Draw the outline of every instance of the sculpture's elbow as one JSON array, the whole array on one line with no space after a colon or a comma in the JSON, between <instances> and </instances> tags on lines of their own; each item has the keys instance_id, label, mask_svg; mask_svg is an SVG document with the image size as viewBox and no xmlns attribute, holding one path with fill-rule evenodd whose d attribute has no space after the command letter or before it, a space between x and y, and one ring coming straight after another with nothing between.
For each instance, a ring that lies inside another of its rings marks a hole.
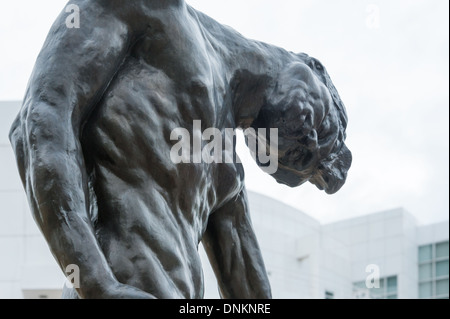
<instances>
[{"instance_id":1,"label":"sculpture's elbow","mask_svg":"<svg viewBox=\"0 0 450 319\"><path fill-rule=\"evenodd\" d=\"M26 181L26 158L25 160L26 154L24 144L24 135L22 129L22 121L19 115L13 123L9 133L9 139L15 155L16 159L17 166L23 185L25 185Z\"/></svg>"},{"instance_id":2,"label":"sculpture's elbow","mask_svg":"<svg viewBox=\"0 0 450 319\"><path fill-rule=\"evenodd\" d=\"M23 138L21 130L21 121L20 116L18 116L13 123L10 129L9 134L9 140L13 148L15 149L17 145Z\"/></svg>"}]
</instances>

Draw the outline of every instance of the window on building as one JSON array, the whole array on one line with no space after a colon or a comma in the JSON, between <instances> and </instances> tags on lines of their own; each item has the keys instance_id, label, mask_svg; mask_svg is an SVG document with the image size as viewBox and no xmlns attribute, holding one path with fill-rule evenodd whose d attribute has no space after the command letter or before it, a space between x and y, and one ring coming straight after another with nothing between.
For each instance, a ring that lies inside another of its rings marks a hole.
<instances>
[{"instance_id":1,"label":"window on building","mask_svg":"<svg viewBox=\"0 0 450 319\"><path fill-rule=\"evenodd\" d=\"M431 298L433 294L432 291L432 283L430 282L427 282L419 284L419 298Z\"/></svg>"},{"instance_id":2,"label":"window on building","mask_svg":"<svg viewBox=\"0 0 450 319\"><path fill-rule=\"evenodd\" d=\"M448 296L449 292L449 279L444 279L446 280L440 280L436 281L436 295L437 297Z\"/></svg>"},{"instance_id":3,"label":"window on building","mask_svg":"<svg viewBox=\"0 0 450 319\"><path fill-rule=\"evenodd\" d=\"M387 281L387 286L386 290L387 294L396 294L397 292L397 285L398 287L397 280L397 276L393 276L395 277L388 277L386 281Z\"/></svg>"},{"instance_id":4,"label":"window on building","mask_svg":"<svg viewBox=\"0 0 450 319\"><path fill-rule=\"evenodd\" d=\"M449 260L445 260L447 261L442 261L436 262L436 277L448 277L449 273Z\"/></svg>"},{"instance_id":5,"label":"window on building","mask_svg":"<svg viewBox=\"0 0 450 319\"><path fill-rule=\"evenodd\" d=\"M356 299L398 299L398 276L390 276L392 277L380 278L380 284L379 288L367 288L366 283L364 282L358 282L353 284L354 295Z\"/></svg>"},{"instance_id":6,"label":"window on building","mask_svg":"<svg viewBox=\"0 0 450 319\"><path fill-rule=\"evenodd\" d=\"M447 241L448 242L444 242L436 244L436 258L440 258L449 257L449 242Z\"/></svg>"},{"instance_id":7,"label":"window on building","mask_svg":"<svg viewBox=\"0 0 450 319\"><path fill-rule=\"evenodd\" d=\"M419 262L424 262L431 261L432 259L432 245L425 245L427 246L423 246L419 247Z\"/></svg>"},{"instance_id":8,"label":"window on building","mask_svg":"<svg viewBox=\"0 0 450 319\"><path fill-rule=\"evenodd\" d=\"M419 266L419 281L424 281L431 280L433 276L432 275L432 267L431 263L427 263Z\"/></svg>"},{"instance_id":9,"label":"window on building","mask_svg":"<svg viewBox=\"0 0 450 319\"><path fill-rule=\"evenodd\" d=\"M442 242L419 247L418 255L419 265L419 298L424 299L449 299L449 241Z\"/></svg>"},{"instance_id":10,"label":"window on building","mask_svg":"<svg viewBox=\"0 0 450 319\"><path fill-rule=\"evenodd\" d=\"M325 294L325 299L334 299L334 293L329 291L326 291Z\"/></svg>"}]
</instances>

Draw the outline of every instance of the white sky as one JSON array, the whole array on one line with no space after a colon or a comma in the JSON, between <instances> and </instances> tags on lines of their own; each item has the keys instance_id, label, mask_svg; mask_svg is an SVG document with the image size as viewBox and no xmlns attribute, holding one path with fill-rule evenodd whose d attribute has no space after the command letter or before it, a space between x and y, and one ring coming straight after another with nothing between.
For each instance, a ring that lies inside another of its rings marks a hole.
<instances>
[{"instance_id":1,"label":"white sky","mask_svg":"<svg viewBox=\"0 0 450 319\"><path fill-rule=\"evenodd\" d=\"M448 220L449 210L449 32L449 0L226 0L189 0L189 4L219 21L231 26L248 37L277 45L296 52L305 52L320 59L327 68L348 110L350 122L348 130L348 144L354 155L354 162L346 185L337 195L329 196L310 185L292 189L279 185L270 177L259 171L242 146L239 152L245 163L248 188L268 195L300 209L323 222L328 222L398 207L404 207L424 223ZM60 0L17 0L0 2L0 100L21 100L32 68L50 26L66 2ZM379 27L375 27L371 18L379 10Z\"/></svg>"}]
</instances>

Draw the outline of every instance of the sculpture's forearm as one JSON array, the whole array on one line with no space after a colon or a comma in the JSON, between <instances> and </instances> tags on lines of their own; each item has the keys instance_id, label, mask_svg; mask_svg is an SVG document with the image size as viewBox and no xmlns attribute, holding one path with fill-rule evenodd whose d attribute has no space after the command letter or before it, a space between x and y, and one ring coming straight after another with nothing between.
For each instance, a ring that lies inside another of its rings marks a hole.
<instances>
[{"instance_id":1,"label":"sculpture's forearm","mask_svg":"<svg viewBox=\"0 0 450 319\"><path fill-rule=\"evenodd\" d=\"M33 116L26 122L16 128L12 135L12 142L16 152L19 169L26 187L33 215L45 237L53 254L64 272L68 265L75 264L80 268L80 287L77 292L83 297L97 297L103 295L105 290L116 282L95 237L88 213L87 190L87 185L81 151L78 146L75 138L63 134L64 130L59 130L59 124L35 126ZM27 134L21 133L29 127ZM53 129L55 134L50 134Z\"/></svg>"},{"instance_id":2,"label":"sculpture's forearm","mask_svg":"<svg viewBox=\"0 0 450 319\"><path fill-rule=\"evenodd\" d=\"M252 227L247 207L247 200L244 191L237 201L233 201L213 214L210 218L203 242L204 246L216 275L219 284L222 297L229 299L271 299L271 290L264 263L255 234Z\"/></svg>"}]
</instances>

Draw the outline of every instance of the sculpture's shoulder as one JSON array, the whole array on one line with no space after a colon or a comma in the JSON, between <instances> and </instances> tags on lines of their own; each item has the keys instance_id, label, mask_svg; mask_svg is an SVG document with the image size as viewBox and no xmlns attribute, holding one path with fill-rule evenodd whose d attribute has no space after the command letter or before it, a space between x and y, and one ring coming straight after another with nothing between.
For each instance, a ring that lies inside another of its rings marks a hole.
<instances>
[{"instance_id":1,"label":"sculpture's shoulder","mask_svg":"<svg viewBox=\"0 0 450 319\"><path fill-rule=\"evenodd\" d=\"M83 8L87 8L86 13L111 15L132 24L144 21L146 17L151 16L165 15L166 11L174 11L182 9L186 7L186 4L184 0L129 0L125 1L121 0L72 0L73 4Z\"/></svg>"},{"instance_id":2,"label":"sculpture's shoulder","mask_svg":"<svg viewBox=\"0 0 450 319\"><path fill-rule=\"evenodd\" d=\"M114 8L121 8L121 9L133 7L137 8L140 7L145 7L157 9L161 9L182 6L186 5L185 0L129 0L125 1L121 0L72 0L75 4L80 3L88 2L89 3L95 3L100 5L104 5L105 7Z\"/></svg>"}]
</instances>

